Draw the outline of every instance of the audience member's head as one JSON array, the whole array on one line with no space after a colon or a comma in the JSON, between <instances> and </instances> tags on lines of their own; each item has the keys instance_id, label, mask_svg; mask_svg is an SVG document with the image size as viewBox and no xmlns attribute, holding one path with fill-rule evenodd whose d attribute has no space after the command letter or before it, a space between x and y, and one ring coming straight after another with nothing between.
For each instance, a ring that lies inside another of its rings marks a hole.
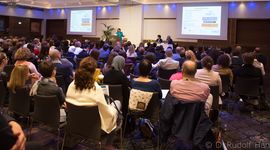
<instances>
[{"instance_id":1,"label":"audience member's head","mask_svg":"<svg viewBox=\"0 0 270 150\"><path fill-rule=\"evenodd\" d=\"M196 73L197 69L197 67L196 62L188 60L184 62L182 66L182 71L183 77L193 77L193 79Z\"/></svg>"},{"instance_id":2,"label":"audience member's head","mask_svg":"<svg viewBox=\"0 0 270 150\"><path fill-rule=\"evenodd\" d=\"M90 56L96 60L97 61L98 61L100 53L97 49L93 49L90 54Z\"/></svg>"},{"instance_id":3,"label":"audience member's head","mask_svg":"<svg viewBox=\"0 0 270 150\"><path fill-rule=\"evenodd\" d=\"M107 66L111 66L112 62L115 56L116 57L118 54L115 52L111 52L108 57L107 64L106 62Z\"/></svg>"},{"instance_id":4,"label":"audience member's head","mask_svg":"<svg viewBox=\"0 0 270 150\"><path fill-rule=\"evenodd\" d=\"M256 47L254 50L255 53L260 53L261 51L260 47Z\"/></svg>"},{"instance_id":5,"label":"audience member's head","mask_svg":"<svg viewBox=\"0 0 270 150\"><path fill-rule=\"evenodd\" d=\"M190 60L196 62L197 60L197 59L193 51L192 50L188 50L185 52L185 56L187 60Z\"/></svg>"},{"instance_id":6,"label":"audience member's head","mask_svg":"<svg viewBox=\"0 0 270 150\"><path fill-rule=\"evenodd\" d=\"M61 58L61 54L58 50L54 49L51 49L49 52L50 57L52 61L56 60L60 60Z\"/></svg>"},{"instance_id":7,"label":"audience member's head","mask_svg":"<svg viewBox=\"0 0 270 150\"><path fill-rule=\"evenodd\" d=\"M74 46L77 47L81 47L81 42L80 41L76 41Z\"/></svg>"},{"instance_id":8,"label":"audience member's head","mask_svg":"<svg viewBox=\"0 0 270 150\"><path fill-rule=\"evenodd\" d=\"M244 53L242 56L244 64L247 64L252 65L254 61L255 57L253 53L251 52L247 53Z\"/></svg>"},{"instance_id":9,"label":"audience member's head","mask_svg":"<svg viewBox=\"0 0 270 150\"><path fill-rule=\"evenodd\" d=\"M181 58L184 58L185 56L185 48L184 47L180 47L180 53L179 54Z\"/></svg>"},{"instance_id":10,"label":"audience member's head","mask_svg":"<svg viewBox=\"0 0 270 150\"><path fill-rule=\"evenodd\" d=\"M232 56L240 56L241 54L241 49L234 49L232 52Z\"/></svg>"},{"instance_id":11,"label":"audience member's head","mask_svg":"<svg viewBox=\"0 0 270 150\"><path fill-rule=\"evenodd\" d=\"M219 56L217 60L217 64L223 68L228 68L230 64L230 59L228 55L224 54L223 54Z\"/></svg>"},{"instance_id":12,"label":"audience member's head","mask_svg":"<svg viewBox=\"0 0 270 150\"><path fill-rule=\"evenodd\" d=\"M214 63L213 60L210 56L206 56L201 60L202 66L203 67L208 70L211 70Z\"/></svg>"},{"instance_id":13,"label":"audience member's head","mask_svg":"<svg viewBox=\"0 0 270 150\"><path fill-rule=\"evenodd\" d=\"M8 59L5 53L1 52L0 53L0 67L5 67L3 66L7 65L8 61ZM1 70L2 69L4 68L0 68L0 72Z\"/></svg>"},{"instance_id":14,"label":"audience member's head","mask_svg":"<svg viewBox=\"0 0 270 150\"><path fill-rule=\"evenodd\" d=\"M151 64L155 63L156 59L156 55L153 53L150 52L148 53L144 56L144 59L147 59Z\"/></svg>"},{"instance_id":15,"label":"audience member's head","mask_svg":"<svg viewBox=\"0 0 270 150\"><path fill-rule=\"evenodd\" d=\"M57 74L56 73L55 67L51 62L47 61L42 61L39 65L39 72L44 78L48 78L53 77Z\"/></svg>"},{"instance_id":16,"label":"audience member's head","mask_svg":"<svg viewBox=\"0 0 270 150\"><path fill-rule=\"evenodd\" d=\"M152 68L152 65L148 60L144 59L140 62L139 66L140 76L147 77L149 74Z\"/></svg>"},{"instance_id":17,"label":"audience member's head","mask_svg":"<svg viewBox=\"0 0 270 150\"><path fill-rule=\"evenodd\" d=\"M172 48L168 47L165 52L165 55L168 57L172 57L173 55L173 53Z\"/></svg>"},{"instance_id":18,"label":"audience member's head","mask_svg":"<svg viewBox=\"0 0 270 150\"><path fill-rule=\"evenodd\" d=\"M23 88L26 84L26 82L29 78L29 70L28 66L24 65L18 65L16 66L15 66L11 73L10 79L8 83L8 87L11 91L15 93L16 89L19 88Z\"/></svg>"},{"instance_id":19,"label":"audience member's head","mask_svg":"<svg viewBox=\"0 0 270 150\"><path fill-rule=\"evenodd\" d=\"M115 70L120 71L122 71L124 69L125 65L125 58L121 56L117 55L119 56L114 57L112 62L112 66Z\"/></svg>"},{"instance_id":20,"label":"audience member's head","mask_svg":"<svg viewBox=\"0 0 270 150\"><path fill-rule=\"evenodd\" d=\"M129 47L128 45L128 49L130 53L134 53L135 51L134 45L130 45Z\"/></svg>"},{"instance_id":21,"label":"audience member's head","mask_svg":"<svg viewBox=\"0 0 270 150\"><path fill-rule=\"evenodd\" d=\"M27 48L20 48L16 51L15 56L15 60L20 60L25 61L31 58L32 55L29 49Z\"/></svg>"},{"instance_id":22,"label":"audience member's head","mask_svg":"<svg viewBox=\"0 0 270 150\"><path fill-rule=\"evenodd\" d=\"M80 90L81 91L87 89L92 89L94 86L94 81L95 83L94 76L93 78L97 65L97 63L95 59L91 57L84 57L86 58L82 59L79 65L79 68L76 70L75 75L75 80L74 82L76 90Z\"/></svg>"},{"instance_id":23,"label":"audience member's head","mask_svg":"<svg viewBox=\"0 0 270 150\"><path fill-rule=\"evenodd\" d=\"M161 39L161 35L157 35L158 38Z\"/></svg>"}]
</instances>

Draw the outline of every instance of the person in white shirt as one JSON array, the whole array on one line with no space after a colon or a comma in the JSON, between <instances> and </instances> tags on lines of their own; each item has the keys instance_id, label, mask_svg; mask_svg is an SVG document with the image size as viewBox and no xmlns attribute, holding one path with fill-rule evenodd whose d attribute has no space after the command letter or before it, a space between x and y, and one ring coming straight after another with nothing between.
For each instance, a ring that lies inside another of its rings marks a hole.
<instances>
[{"instance_id":1,"label":"person in white shirt","mask_svg":"<svg viewBox=\"0 0 270 150\"><path fill-rule=\"evenodd\" d=\"M127 57L128 58L136 58L137 56L137 52L136 54L135 49L133 45L130 45L128 48L127 53L126 51Z\"/></svg>"},{"instance_id":2,"label":"person in white shirt","mask_svg":"<svg viewBox=\"0 0 270 150\"><path fill-rule=\"evenodd\" d=\"M70 103L77 106L98 106L100 116L101 120L101 129L107 133L111 133L117 126L118 110L117 112L116 106L117 106L120 111L121 104L120 101L114 101L116 105L113 104L108 104L106 100L105 101L104 93L101 87L96 83L94 78L93 76L96 69L97 65L96 61L91 57L85 57L80 63L80 65L75 74L75 79L69 86L66 96L66 102Z\"/></svg>"},{"instance_id":3,"label":"person in white shirt","mask_svg":"<svg viewBox=\"0 0 270 150\"><path fill-rule=\"evenodd\" d=\"M169 46L169 49L168 47L165 53L166 57L165 59L160 59L157 63L153 65L154 69L156 67L159 67L165 70L169 70L178 69L179 65L179 61L176 61L172 58L173 54L172 50Z\"/></svg>"}]
</instances>

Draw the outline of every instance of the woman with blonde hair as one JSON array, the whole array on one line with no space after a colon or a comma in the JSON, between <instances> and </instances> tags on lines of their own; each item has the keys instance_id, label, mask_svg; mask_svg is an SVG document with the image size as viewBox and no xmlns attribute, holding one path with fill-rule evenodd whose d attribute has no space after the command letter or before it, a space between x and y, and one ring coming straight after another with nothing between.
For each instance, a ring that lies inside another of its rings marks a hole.
<instances>
[{"instance_id":1,"label":"woman with blonde hair","mask_svg":"<svg viewBox=\"0 0 270 150\"><path fill-rule=\"evenodd\" d=\"M202 68L201 63L199 60L197 60L195 53L191 50L187 50L185 53L186 60L190 60L194 62L196 62L197 66L197 69L201 69Z\"/></svg>"},{"instance_id":2,"label":"woman with blonde hair","mask_svg":"<svg viewBox=\"0 0 270 150\"><path fill-rule=\"evenodd\" d=\"M16 65L11 73L10 79L7 85L10 91L14 93L16 93L16 89L24 88L25 87L29 87L30 90L31 86L31 81L29 80L31 76L29 72L29 68L25 65L17 65L17 67Z\"/></svg>"}]
</instances>

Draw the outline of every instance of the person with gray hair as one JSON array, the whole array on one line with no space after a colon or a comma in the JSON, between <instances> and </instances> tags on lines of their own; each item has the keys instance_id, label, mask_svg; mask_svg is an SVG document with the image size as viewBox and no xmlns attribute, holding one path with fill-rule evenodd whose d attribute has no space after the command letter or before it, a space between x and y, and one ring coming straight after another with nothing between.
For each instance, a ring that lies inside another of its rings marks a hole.
<instances>
[{"instance_id":1,"label":"person with gray hair","mask_svg":"<svg viewBox=\"0 0 270 150\"><path fill-rule=\"evenodd\" d=\"M173 60L172 56L173 56L172 48L168 47L166 51L165 52L166 57L165 59L161 59L154 65L153 66L154 68L157 67L161 68L165 70L169 70L178 69L179 65L179 62L174 60Z\"/></svg>"},{"instance_id":2,"label":"person with gray hair","mask_svg":"<svg viewBox=\"0 0 270 150\"><path fill-rule=\"evenodd\" d=\"M130 86L129 81L127 77L124 72L125 62L125 58L119 55L115 57L114 57L112 62L111 69L104 74L103 84L116 85L122 85L123 99L123 101L122 106L123 104L122 111L124 116L126 115L128 108L129 92L129 88Z\"/></svg>"}]
</instances>

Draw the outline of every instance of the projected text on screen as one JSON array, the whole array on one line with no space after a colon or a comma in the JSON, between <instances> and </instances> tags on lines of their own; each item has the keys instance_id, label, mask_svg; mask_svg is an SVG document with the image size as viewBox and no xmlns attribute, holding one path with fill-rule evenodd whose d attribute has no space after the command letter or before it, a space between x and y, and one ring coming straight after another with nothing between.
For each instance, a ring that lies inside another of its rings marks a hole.
<instances>
[{"instance_id":1,"label":"projected text on screen","mask_svg":"<svg viewBox=\"0 0 270 150\"><path fill-rule=\"evenodd\" d=\"M220 36L221 34L221 17L222 7L220 6L190 6L188 7L183 7L182 16L182 30L181 30L183 35L201 35L216 36Z\"/></svg>"},{"instance_id":2,"label":"projected text on screen","mask_svg":"<svg viewBox=\"0 0 270 150\"><path fill-rule=\"evenodd\" d=\"M80 32L91 33L93 29L92 22L93 24L93 17L92 19L93 14L93 10L71 10L70 15L70 32Z\"/></svg>"}]
</instances>

